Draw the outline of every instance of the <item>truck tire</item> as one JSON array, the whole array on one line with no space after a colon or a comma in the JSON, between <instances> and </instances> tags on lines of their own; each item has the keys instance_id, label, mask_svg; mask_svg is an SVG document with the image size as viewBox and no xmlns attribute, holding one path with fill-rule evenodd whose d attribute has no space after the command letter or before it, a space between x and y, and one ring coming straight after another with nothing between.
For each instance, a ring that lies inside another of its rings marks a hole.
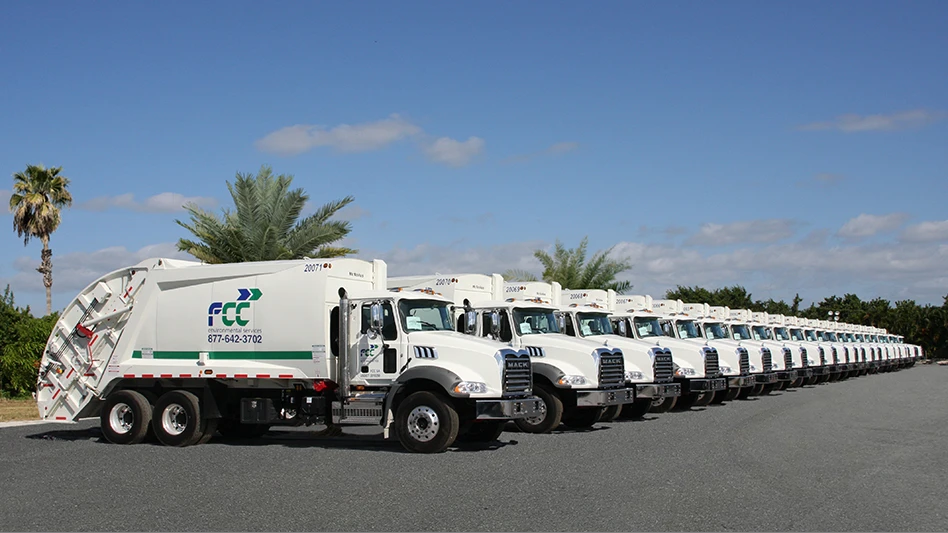
<instances>
[{"instance_id":1,"label":"truck tire","mask_svg":"<svg viewBox=\"0 0 948 533\"><path fill-rule=\"evenodd\" d=\"M669 397L665 397L661 399L652 400L650 403L649 412L654 413L666 413L675 408L679 397L675 396L671 396Z\"/></svg>"},{"instance_id":2,"label":"truck tire","mask_svg":"<svg viewBox=\"0 0 948 533\"><path fill-rule=\"evenodd\" d=\"M606 423L615 421L620 415L623 409L623 404L617 404L605 408L600 416L599 421L600 422Z\"/></svg>"},{"instance_id":3,"label":"truck tire","mask_svg":"<svg viewBox=\"0 0 948 533\"><path fill-rule=\"evenodd\" d=\"M221 419L217 427L217 431L225 438L248 439L261 437L268 432L271 427L267 424L246 424L230 419Z\"/></svg>"},{"instance_id":4,"label":"truck tire","mask_svg":"<svg viewBox=\"0 0 948 533\"><path fill-rule=\"evenodd\" d=\"M725 390L714 391L710 404L722 404L727 398L727 391Z\"/></svg>"},{"instance_id":5,"label":"truck tire","mask_svg":"<svg viewBox=\"0 0 948 533\"><path fill-rule=\"evenodd\" d=\"M652 400L645 399L641 400L636 400L632 403L624 405L619 415L620 419L642 419L649 412L652 405Z\"/></svg>"},{"instance_id":6,"label":"truck tire","mask_svg":"<svg viewBox=\"0 0 948 533\"><path fill-rule=\"evenodd\" d=\"M469 427L463 434L459 434L457 438L457 442L484 443L496 441L503 432L508 420L490 420L489 421L477 422L473 423Z\"/></svg>"},{"instance_id":7,"label":"truck tire","mask_svg":"<svg viewBox=\"0 0 948 533\"><path fill-rule=\"evenodd\" d=\"M148 432L152 417L152 407L144 395L136 391L130 390L121 390L110 395L103 406L100 417L100 425L103 434L108 441L117 444L137 444L144 440Z\"/></svg>"},{"instance_id":8,"label":"truck tire","mask_svg":"<svg viewBox=\"0 0 948 533\"><path fill-rule=\"evenodd\" d=\"M789 381L782 381L778 383L777 389L782 391L788 389L790 386L791 382Z\"/></svg>"},{"instance_id":9,"label":"truck tire","mask_svg":"<svg viewBox=\"0 0 948 533\"><path fill-rule=\"evenodd\" d=\"M459 428L459 418L453 407L436 394L428 391L419 391L409 395L397 407L394 421L397 436L404 448L412 452L427 453L439 453L444 451L456 440Z\"/></svg>"},{"instance_id":10,"label":"truck tire","mask_svg":"<svg viewBox=\"0 0 948 533\"><path fill-rule=\"evenodd\" d=\"M761 387L760 395L769 395L780 386L780 382L775 383L771 383L758 386Z\"/></svg>"},{"instance_id":11,"label":"truck tire","mask_svg":"<svg viewBox=\"0 0 948 533\"><path fill-rule=\"evenodd\" d=\"M155 435L162 444L169 446L181 447L196 444L205 433L206 423L201 417L200 402L194 394L183 390L172 390L162 395L155 404L152 425Z\"/></svg>"},{"instance_id":12,"label":"truck tire","mask_svg":"<svg viewBox=\"0 0 948 533\"><path fill-rule=\"evenodd\" d=\"M522 432L538 434L548 433L559 426L562 420L563 412L563 404L558 395L543 384L534 386L533 390L533 394L542 400L541 411L545 414L541 417L525 418L516 419L515 424Z\"/></svg>"},{"instance_id":13,"label":"truck tire","mask_svg":"<svg viewBox=\"0 0 948 533\"><path fill-rule=\"evenodd\" d=\"M749 398L753 393L756 386L749 386L740 388L737 397L738 399L745 400Z\"/></svg>"},{"instance_id":14,"label":"truck tire","mask_svg":"<svg viewBox=\"0 0 948 533\"><path fill-rule=\"evenodd\" d=\"M562 420L563 424L574 429L583 429L592 427L599 419L604 409L600 407L578 407L571 409L569 413L564 413Z\"/></svg>"},{"instance_id":15,"label":"truck tire","mask_svg":"<svg viewBox=\"0 0 948 533\"><path fill-rule=\"evenodd\" d=\"M709 405L713 400L715 393L710 391L699 394L693 403L693 405L699 407L703 407Z\"/></svg>"},{"instance_id":16,"label":"truck tire","mask_svg":"<svg viewBox=\"0 0 948 533\"><path fill-rule=\"evenodd\" d=\"M201 437L197 442L197 444L204 444L211 440L216 434L220 419L215 418L213 419L207 419L206 424L203 435Z\"/></svg>"},{"instance_id":17,"label":"truck tire","mask_svg":"<svg viewBox=\"0 0 948 533\"><path fill-rule=\"evenodd\" d=\"M725 401L733 401L738 399L743 388L732 387L727 389L725 397Z\"/></svg>"}]
</instances>

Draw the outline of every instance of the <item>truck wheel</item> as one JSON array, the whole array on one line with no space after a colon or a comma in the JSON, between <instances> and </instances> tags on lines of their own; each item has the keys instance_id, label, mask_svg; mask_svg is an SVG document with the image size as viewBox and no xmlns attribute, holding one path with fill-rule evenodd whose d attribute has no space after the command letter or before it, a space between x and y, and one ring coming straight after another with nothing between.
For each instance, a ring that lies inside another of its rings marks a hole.
<instances>
[{"instance_id":1,"label":"truck wheel","mask_svg":"<svg viewBox=\"0 0 948 533\"><path fill-rule=\"evenodd\" d=\"M649 411L652 405L652 400L645 399L643 400L636 400L632 403L624 405L619 416L622 419L642 419Z\"/></svg>"},{"instance_id":2,"label":"truck wheel","mask_svg":"<svg viewBox=\"0 0 948 533\"><path fill-rule=\"evenodd\" d=\"M673 396L652 400L650 403L649 412L654 413L666 413L672 410L676 406L679 397L674 396Z\"/></svg>"},{"instance_id":3,"label":"truck wheel","mask_svg":"<svg viewBox=\"0 0 948 533\"><path fill-rule=\"evenodd\" d=\"M430 453L443 452L456 440L459 428L459 418L454 408L434 393L426 391L420 391L411 394L398 405L395 417L396 434L403 447L411 452Z\"/></svg>"},{"instance_id":4,"label":"truck wheel","mask_svg":"<svg viewBox=\"0 0 948 533\"><path fill-rule=\"evenodd\" d=\"M798 388L803 386L806 380L806 378L797 378L791 382L789 386L791 387Z\"/></svg>"},{"instance_id":5,"label":"truck wheel","mask_svg":"<svg viewBox=\"0 0 948 533\"><path fill-rule=\"evenodd\" d=\"M121 390L110 395L107 399L100 415L100 424L103 434L108 441L117 444L136 444L142 442L146 437L152 416L152 407L143 394L130 390Z\"/></svg>"},{"instance_id":6,"label":"truck wheel","mask_svg":"<svg viewBox=\"0 0 948 533\"><path fill-rule=\"evenodd\" d=\"M693 403L694 406L703 407L709 405L713 400L715 393L711 391L699 394Z\"/></svg>"},{"instance_id":7,"label":"truck wheel","mask_svg":"<svg viewBox=\"0 0 948 533\"><path fill-rule=\"evenodd\" d=\"M739 391L738 395L738 399L745 400L749 398L752 394L756 386L749 386L747 387L742 387Z\"/></svg>"},{"instance_id":8,"label":"truck wheel","mask_svg":"<svg viewBox=\"0 0 948 533\"><path fill-rule=\"evenodd\" d=\"M737 400L740 394L743 389L735 387L727 389L725 397L726 401L732 401Z\"/></svg>"},{"instance_id":9,"label":"truck wheel","mask_svg":"<svg viewBox=\"0 0 948 533\"><path fill-rule=\"evenodd\" d=\"M564 413L562 420L563 424L570 428L579 429L589 428L595 424L599 419L603 411L602 407L578 407L573 409L568 413Z\"/></svg>"},{"instance_id":10,"label":"truck wheel","mask_svg":"<svg viewBox=\"0 0 948 533\"><path fill-rule=\"evenodd\" d=\"M213 419L207 419L206 424L203 435L201 437L196 444L204 444L211 440L216 434L220 419L215 418Z\"/></svg>"},{"instance_id":11,"label":"truck wheel","mask_svg":"<svg viewBox=\"0 0 948 533\"><path fill-rule=\"evenodd\" d=\"M162 444L169 446L181 447L195 444L204 435L206 424L201 418L200 405L198 398L192 393L181 390L173 390L162 395L155 404L152 425L155 435Z\"/></svg>"},{"instance_id":12,"label":"truck wheel","mask_svg":"<svg viewBox=\"0 0 948 533\"><path fill-rule=\"evenodd\" d=\"M503 433L507 420L489 420L491 421L477 422L471 424L467 431L457 436L457 441L462 442L481 443L492 442L498 440L499 436Z\"/></svg>"},{"instance_id":13,"label":"truck wheel","mask_svg":"<svg viewBox=\"0 0 948 533\"><path fill-rule=\"evenodd\" d=\"M726 399L727 395L727 391L723 390L718 391L714 391L712 399L710 403L713 404L722 404Z\"/></svg>"},{"instance_id":14,"label":"truck wheel","mask_svg":"<svg viewBox=\"0 0 948 533\"><path fill-rule=\"evenodd\" d=\"M778 383L777 389L782 391L788 389L790 386L791 382L789 381L782 381Z\"/></svg>"},{"instance_id":15,"label":"truck wheel","mask_svg":"<svg viewBox=\"0 0 948 533\"><path fill-rule=\"evenodd\" d=\"M606 407L603 411L599 419L599 422L607 423L612 422L617 419L620 415L623 409L623 405L621 404Z\"/></svg>"},{"instance_id":16,"label":"truck wheel","mask_svg":"<svg viewBox=\"0 0 948 533\"><path fill-rule=\"evenodd\" d=\"M533 394L542 400L540 408L541 416L536 417L515 419L515 424L522 431L526 433L548 433L560 425L563 414L563 403L555 392L551 391L544 385L539 385L534 387Z\"/></svg>"},{"instance_id":17,"label":"truck wheel","mask_svg":"<svg viewBox=\"0 0 948 533\"><path fill-rule=\"evenodd\" d=\"M761 389L760 395L768 395L779 387L780 383L771 383L758 386L762 388Z\"/></svg>"}]
</instances>

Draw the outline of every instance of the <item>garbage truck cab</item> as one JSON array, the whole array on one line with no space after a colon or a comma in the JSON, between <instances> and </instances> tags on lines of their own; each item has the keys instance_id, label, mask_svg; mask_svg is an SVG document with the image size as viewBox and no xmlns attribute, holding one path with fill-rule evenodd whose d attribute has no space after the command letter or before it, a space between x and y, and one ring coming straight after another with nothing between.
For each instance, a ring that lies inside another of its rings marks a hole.
<instances>
[{"instance_id":1,"label":"garbage truck cab","mask_svg":"<svg viewBox=\"0 0 948 533\"><path fill-rule=\"evenodd\" d=\"M813 332L807 333L807 319L799 317L785 317L785 324L788 328L789 334L792 340L800 345L803 350L803 354L807 359L808 366L812 371L812 376L807 379L805 385L814 385L828 380L830 372L830 368L827 362L826 357L825 349L818 344L818 340Z\"/></svg>"},{"instance_id":2,"label":"garbage truck cab","mask_svg":"<svg viewBox=\"0 0 948 533\"><path fill-rule=\"evenodd\" d=\"M769 349L772 359L772 370L777 374L777 384L775 388L782 390L786 389L798 377L794 366L792 350L776 338L772 327L769 323L769 314L765 312L752 312L745 310L745 317L749 316L747 326L753 340L761 343L763 348Z\"/></svg>"},{"instance_id":3,"label":"garbage truck cab","mask_svg":"<svg viewBox=\"0 0 948 533\"><path fill-rule=\"evenodd\" d=\"M764 313L764 317L771 329L775 342L780 343L783 347L784 356L786 361L787 354L786 350L789 349L790 353L790 366L796 373L795 378L791 381L790 386L795 387L802 387L813 375L813 371L809 365L806 348L804 348L800 342L794 341L791 337L789 329L787 326L787 317L778 314L772 315Z\"/></svg>"}]
</instances>

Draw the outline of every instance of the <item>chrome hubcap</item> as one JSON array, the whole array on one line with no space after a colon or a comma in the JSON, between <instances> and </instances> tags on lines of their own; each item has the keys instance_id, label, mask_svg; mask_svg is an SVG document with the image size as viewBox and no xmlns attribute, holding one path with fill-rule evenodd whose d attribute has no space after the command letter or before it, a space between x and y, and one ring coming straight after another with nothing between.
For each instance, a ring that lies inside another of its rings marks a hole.
<instances>
[{"instance_id":1,"label":"chrome hubcap","mask_svg":"<svg viewBox=\"0 0 948 533\"><path fill-rule=\"evenodd\" d=\"M109 418L110 428L118 434L125 434L129 432L134 424L134 414L130 406L124 403L118 403L112 407Z\"/></svg>"},{"instance_id":2,"label":"chrome hubcap","mask_svg":"<svg viewBox=\"0 0 948 533\"><path fill-rule=\"evenodd\" d=\"M538 409L539 415L537 416L524 418L523 420L528 424L533 425L538 425L542 423L547 415L547 406L545 402L540 398Z\"/></svg>"},{"instance_id":3,"label":"chrome hubcap","mask_svg":"<svg viewBox=\"0 0 948 533\"><path fill-rule=\"evenodd\" d=\"M179 435L184 432L188 425L188 415L185 409L181 406L177 404L171 404L164 409L161 420L163 429L167 434L174 435Z\"/></svg>"},{"instance_id":4,"label":"chrome hubcap","mask_svg":"<svg viewBox=\"0 0 948 533\"><path fill-rule=\"evenodd\" d=\"M422 442L427 442L433 439L438 433L440 429L440 422L437 413L431 408L427 406L417 406L409 414L407 423L409 434L416 440Z\"/></svg>"}]
</instances>

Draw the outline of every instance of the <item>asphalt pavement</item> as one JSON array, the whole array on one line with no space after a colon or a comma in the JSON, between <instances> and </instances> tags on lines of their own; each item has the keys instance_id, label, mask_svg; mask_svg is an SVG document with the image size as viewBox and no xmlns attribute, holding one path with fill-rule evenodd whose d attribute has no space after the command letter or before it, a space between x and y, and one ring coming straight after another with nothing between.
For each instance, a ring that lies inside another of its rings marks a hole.
<instances>
[{"instance_id":1,"label":"asphalt pavement","mask_svg":"<svg viewBox=\"0 0 948 533\"><path fill-rule=\"evenodd\" d=\"M151 530L512 531L720 531L948 531L944 492L948 481L948 367L918 366L906 370L782 392L750 400L647 417L644 421L597 424L591 431L532 435L509 431L489 447L453 448L440 455L404 453L397 441L384 441L374 428L347 429L343 437L314 438L304 430L279 431L256 441L213 440L208 444L180 449L151 444L121 446L105 443L95 421L0 428L0 530L85 531Z\"/></svg>"}]
</instances>

